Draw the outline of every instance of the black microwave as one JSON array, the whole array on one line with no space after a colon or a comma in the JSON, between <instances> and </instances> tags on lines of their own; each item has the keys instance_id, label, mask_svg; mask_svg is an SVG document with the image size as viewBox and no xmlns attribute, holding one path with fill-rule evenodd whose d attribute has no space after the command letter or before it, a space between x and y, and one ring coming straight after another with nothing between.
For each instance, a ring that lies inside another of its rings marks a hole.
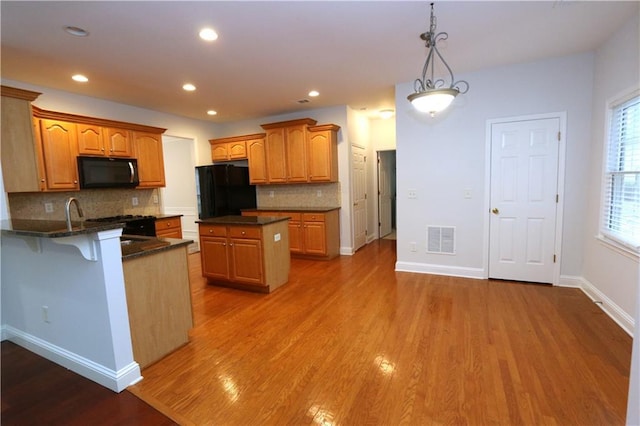
<instances>
[{"instance_id":1,"label":"black microwave","mask_svg":"<svg viewBox=\"0 0 640 426\"><path fill-rule=\"evenodd\" d=\"M101 188L131 188L136 187L139 183L137 160L129 158L116 158L98 157L78 156L77 159L80 184L80 189Z\"/></svg>"}]
</instances>

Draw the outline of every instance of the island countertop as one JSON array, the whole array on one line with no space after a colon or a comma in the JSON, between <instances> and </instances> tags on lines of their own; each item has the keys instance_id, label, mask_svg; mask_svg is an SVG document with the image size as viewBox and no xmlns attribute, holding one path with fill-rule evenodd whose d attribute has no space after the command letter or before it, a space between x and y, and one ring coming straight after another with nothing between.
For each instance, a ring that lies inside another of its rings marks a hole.
<instances>
[{"instance_id":1,"label":"island countertop","mask_svg":"<svg viewBox=\"0 0 640 426\"><path fill-rule=\"evenodd\" d=\"M127 260L138 257L147 255L188 245L194 242L193 240L158 237L151 237L128 235L121 235L121 241L122 259Z\"/></svg>"},{"instance_id":2,"label":"island countertop","mask_svg":"<svg viewBox=\"0 0 640 426\"><path fill-rule=\"evenodd\" d=\"M195 222L200 224L221 225L238 225L261 226L268 225L270 224L289 220L289 218L285 217L257 216L237 216L233 215L231 216L225 216L209 218L207 219L198 220Z\"/></svg>"},{"instance_id":3,"label":"island countertop","mask_svg":"<svg viewBox=\"0 0 640 426\"><path fill-rule=\"evenodd\" d=\"M314 212L318 213L327 212L340 209L340 207L260 207L258 208L241 209L244 212L298 212L302 213L307 212Z\"/></svg>"},{"instance_id":4,"label":"island countertop","mask_svg":"<svg viewBox=\"0 0 640 426\"><path fill-rule=\"evenodd\" d=\"M3 234L50 238L57 238L99 232L114 229L123 228L125 223L109 223L95 222L73 221L71 232L67 227L66 221L56 220L42 220L20 219L9 219L2 220L0 226Z\"/></svg>"}]
</instances>

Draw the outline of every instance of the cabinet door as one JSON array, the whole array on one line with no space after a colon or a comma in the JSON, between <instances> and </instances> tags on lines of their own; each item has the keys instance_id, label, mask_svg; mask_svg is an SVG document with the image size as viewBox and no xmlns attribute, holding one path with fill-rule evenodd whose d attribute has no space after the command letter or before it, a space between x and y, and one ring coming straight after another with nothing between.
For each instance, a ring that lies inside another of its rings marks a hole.
<instances>
[{"instance_id":1,"label":"cabinet door","mask_svg":"<svg viewBox=\"0 0 640 426\"><path fill-rule=\"evenodd\" d=\"M105 149L108 149L107 155L115 157L133 157L133 151L130 132L129 130L114 128L105 128Z\"/></svg>"},{"instance_id":2,"label":"cabinet door","mask_svg":"<svg viewBox=\"0 0 640 426\"><path fill-rule=\"evenodd\" d=\"M262 250L260 240L234 238L229 240L230 244L231 278L233 281L250 284L264 285L262 275Z\"/></svg>"},{"instance_id":3,"label":"cabinet door","mask_svg":"<svg viewBox=\"0 0 640 426\"><path fill-rule=\"evenodd\" d=\"M247 159L246 145L246 141L239 141L237 142L231 142L227 144L228 156L229 160L236 160Z\"/></svg>"},{"instance_id":4,"label":"cabinet door","mask_svg":"<svg viewBox=\"0 0 640 426\"><path fill-rule=\"evenodd\" d=\"M104 156L105 153L103 129L99 126L78 123L77 125L78 149L79 155L89 155Z\"/></svg>"},{"instance_id":5,"label":"cabinet door","mask_svg":"<svg viewBox=\"0 0 640 426\"><path fill-rule=\"evenodd\" d=\"M326 228L324 222L309 222L305 221L303 224L304 240L304 251L306 254L325 255L327 254L326 243Z\"/></svg>"},{"instance_id":6,"label":"cabinet door","mask_svg":"<svg viewBox=\"0 0 640 426\"><path fill-rule=\"evenodd\" d=\"M268 183L267 166L266 156L265 139L256 139L247 141L248 153L249 176L251 184L264 184Z\"/></svg>"},{"instance_id":7,"label":"cabinet door","mask_svg":"<svg viewBox=\"0 0 640 426\"><path fill-rule=\"evenodd\" d=\"M307 166L306 161L307 157L306 150L307 143L306 136L306 125L301 125L299 126L293 126L285 128L286 136L287 173L287 178L288 182L307 182L308 178L307 173Z\"/></svg>"},{"instance_id":8,"label":"cabinet door","mask_svg":"<svg viewBox=\"0 0 640 426\"><path fill-rule=\"evenodd\" d=\"M77 143L76 124L61 121L44 119L40 120L41 128L41 138L47 185L47 189L54 190L74 190L79 189L76 158L78 150Z\"/></svg>"},{"instance_id":9,"label":"cabinet door","mask_svg":"<svg viewBox=\"0 0 640 426\"><path fill-rule=\"evenodd\" d=\"M334 136L335 132L329 131L323 131L319 132L311 132L308 141L308 147L307 156L309 181L316 182L329 182L337 180L337 147L335 144Z\"/></svg>"},{"instance_id":10,"label":"cabinet door","mask_svg":"<svg viewBox=\"0 0 640 426\"><path fill-rule=\"evenodd\" d=\"M200 247L202 270L202 275L208 278L217 279L228 280L230 279L229 268L229 263L227 239L222 237L200 237Z\"/></svg>"},{"instance_id":11,"label":"cabinet door","mask_svg":"<svg viewBox=\"0 0 640 426\"><path fill-rule=\"evenodd\" d=\"M283 183L287 182L287 169L285 141L285 128L275 128L267 131L266 138L266 154L268 182L271 183Z\"/></svg>"},{"instance_id":12,"label":"cabinet door","mask_svg":"<svg viewBox=\"0 0 640 426\"><path fill-rule=\"evenodd\" d=\"M290 252L300 254L304 252L303 243L304 234L303 233L302 222L299 220L294 220L290 220L288 225L289 235L289 244Z\"/></svg>"},{"instance_id":13,"label":"cabinet door","mask_svg":"<svg viewBox=\"0 0 640 426\"><path fill-rule=\"evenodd\" d=\"M140 184L139 187L165 187L165 182L163 155L161 135L157 134L140 132L134 132L134 141L135 155L137 159Z\"/></svg>"},{"instance_id":14,"label":"cabinet door","mask_svg":"<svg viewBox=\"0 0 640 426\"><path fill-rule=\"evenodd\" d=\"M221 143L219 144L215 144L211 146L212 160L213 162L220 161L227 161L228 159L228 155L227 144L225 143Z\"/></svg>"}]
</instances>

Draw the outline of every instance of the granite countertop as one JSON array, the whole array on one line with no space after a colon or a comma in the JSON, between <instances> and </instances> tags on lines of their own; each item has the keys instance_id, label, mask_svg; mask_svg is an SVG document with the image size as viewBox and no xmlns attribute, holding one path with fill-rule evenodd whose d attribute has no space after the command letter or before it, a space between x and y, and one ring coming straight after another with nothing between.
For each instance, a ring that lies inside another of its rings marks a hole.
<instances>
[{"instance_id":1,"label":"granite countertop","mask_svg":"<svg viewBox=\"0 0 640 426\"><path fill-rule=\"evenodd\" d=\"M259 207L261 208L243 209L241 210L246 212L255 211L263 211L270 212L268 211L279 212L326 212L340 209L340 207Z\"/></svg>"},{"instance_id":2,"label":"granite countertop","mask_svg":"<svg viewBox=\"0 0 640 426\"><path fill-rule=\"evenodd\" d=\"M159 214L155 215L152 215L157 219L165 219L170 218L181 217L184 215L182 214Z\"/></svg>"},{"instance_id":3,"label":"granite countertop","mask_svg":"<svg viewBox=\"0 0 640 426\"><path fill-rule=\"evenodd\" d=\"M72 230L68 231L66 221L56 220L9 219L1 221L1 229L3 234L50 238L57 238L92 233L114 229L123 228L125 223L104 223L94 222L72 221Z\"/></svg>"},{"instance_id":4,"label":"granite countertop","mask_svg":"<svg viewBox=\"0 0 640 426\"><path fill-rule=\"evenodd\" d=\"M223 225L238 225L261 226L284 221L289 221L288 217L255 216L223 216L221 217L217 217L200 220L197 220L196 223L204 224Z\"/></svg>"},{"instance_id":5,"label":"granite countertop","mask_svg":"<svg viewBox=\"0 0 640 426\"><path fill-rule=\"evenodd\" d=\"M149 237L133 235L121 235L121 241L122 259L127 260L156 253L162 251L169 250L188 245L194 242L193 240L156 237Z\"/></svg>"}]
</instances>

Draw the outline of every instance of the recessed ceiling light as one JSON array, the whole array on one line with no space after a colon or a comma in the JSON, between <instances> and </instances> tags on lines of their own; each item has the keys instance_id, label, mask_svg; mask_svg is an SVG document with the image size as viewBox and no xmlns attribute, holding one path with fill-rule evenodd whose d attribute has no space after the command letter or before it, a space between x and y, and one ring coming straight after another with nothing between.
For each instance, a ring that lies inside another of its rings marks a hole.
<instances>
[{"instance_id":1,"label":"recessed ceiling light","mask_svg":"<svg viewBox=\"0 0 640 426\"><path fill-rule=\"evenodd\" d=\"M189 83L187 83L182 86L185 91L195 91L196 89L196 88L193 84Z\"/></svg>"},{"instance_id":2,"label":"recessed ceiling light","mask_svg":"<svg viewBox=\"0 0 640 426\"><path fill-rule=\"evenodd\" d=\"M81 28L73 26L64 26L63 29L66 32L71 35L79 37L85 37L89 35L89 32Z\"/></svg>"},{"instance_id":3,"label":"recessed ceiling light","mask_svg":"<svg viewBox=\"0 0 640 426\"><path fill-rule=\"evenodd\" d=\"M308 93L308 95L311 97L315 97L319 96L319 92L315 90L313 90Z\"/></svg>"},{"instance_id":4,"label":"recessed ceiling light","mask_svg":"<svg viewBox=\"0 0 640 426\"><path fill-rule=\"evenodd\" d=\"M72 78L74 81L84 83L89 81L89 80L86 76L79 74L75 74L77 75L73 75Z\"/></svg>"},{"instance_id":5,"label":"recessed ceiling light","mask_svg":"<svg viewBox=\"0 0 640 426\"><path fill-rule=\"evenodd\" d=\"M217 111L213 110L208 110L207 113L208 115L213 116L217 115Z\"/></svg>"},{"instance_id":6,"label":"recessed ceiling light","mask_svg":"<svg viewBox=\"0 0 640 426\"><path fill-rule=\"evenodd\" d=\"M200 38L206 41L212 41L217 40L218 36L218 35L215 30L214 30L210 28L203 28L199 33Z\"/></svg>"}]
</instances>

